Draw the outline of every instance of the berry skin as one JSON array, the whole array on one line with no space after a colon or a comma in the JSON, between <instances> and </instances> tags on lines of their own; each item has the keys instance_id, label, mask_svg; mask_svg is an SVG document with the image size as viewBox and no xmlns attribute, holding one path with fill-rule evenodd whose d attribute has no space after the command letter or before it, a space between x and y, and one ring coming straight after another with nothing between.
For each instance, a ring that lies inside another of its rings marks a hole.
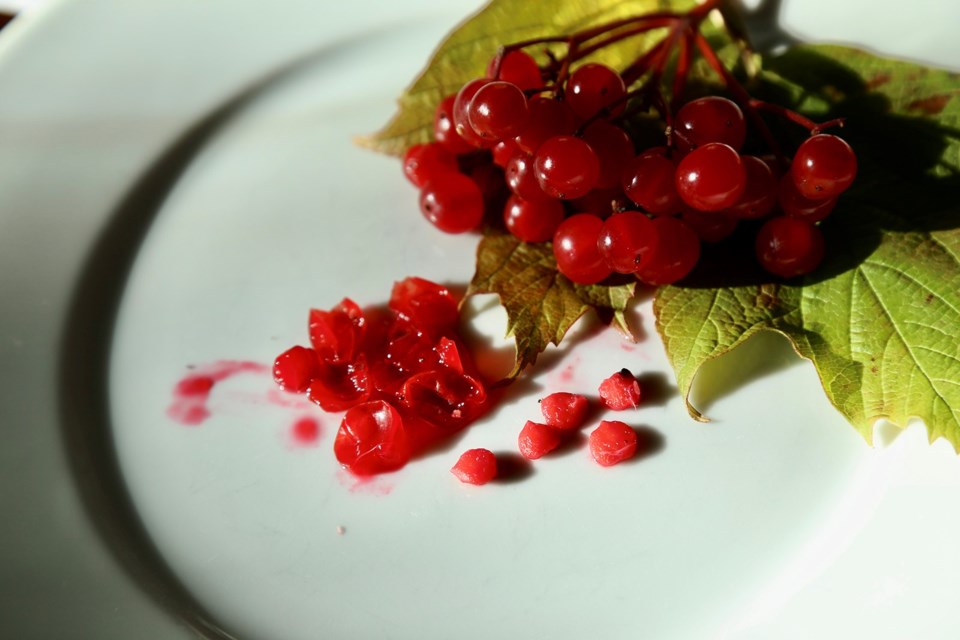
<instances>
[{"instance_id":1,"label":"berry skin","mask_svg":"<svg viewBox=\"0 0 960 640\"><path fill-rule=\"evenodd\" d=\"M484 212L484 199L483 194L477 184L467 176L457 173L449 173L427 183L420 192L420 209L426 219L443 232L454 234L463 233L477 228L481 223Z\"/></svg>"},{"instance_id":2,"label":"berry skin","mask_svg":"<svg viewBox=\"0 0 960 640\"><path fill-rule=\"evenodd\" d=\"M295 345L278 356L274 362L273 375L275 382L285 391L301 393L306 391L311 381L316 374L318 366L317 354L310 348Z\"/></svg>"},{"instance_id":3,"label":"berry skin","mask_svg":"<svg viewBox=\"0 0 960 640\"><path fill-rule=\"evenodd\" d=\"M857 169L856 155L850 145L840 138L830 134L818 134L807 139L799 146L790 167L790 172L800 194L812 200L825 200L837 197L850 186L856 177Z\"/></svg>"},{"instance_id":4,"label":"berry skin","mask_svg":"<svg viewBox=\"0 0 960 640\"><path fill-rule=\"evenodd\" d=\"M631 200L645 211L653 215L672 215L681 211L683 204L677 191L675 180L677 169L676 163L665 155L667 150L665 147L657 147L645 151L625 164L621 175L624 192Z\"/></svg>"},{"instance_id":5,"label":"berry skin","mask_svg":"<svg viewBox=\"0 0 960 640\"><path fill-rule=\"evenodd\" d=\"M746 173L739 155L734 148L722 143L708 143L692 151L680 161L676 174L676 187L681 199L692 208L702 211L721 211L736 204L743 194L746 186Z\"/></svg>"},{"instance_id":6,"label":"berry skin","mask_svg":"<svg viewBox=\"0 0 960 640\"><path fill-rule=\"evenodd\" d=\"M581 119L586 119L596 115L609 106L611 116L621 115L625 106L623 99L626 94L626 87L620 74L605 65L598 63L588 63L577 68L569 77L566 87L566 98L572 111Z\"/></svg>"},{"instance_id":7,"label":"berry skin","mask_svg":"<svg viewBox=\"0 0 960 640\"><path fill-rule=\"evenodd\" d=\"M345 363L352 362L358 353L363 337L366 323L363 312L357 304L348 298L344 298L337 306L329 310L311 309L309 313L308 324L311 345L320 361L331 363Z\"/></svg>"},{"instance_id":8,"label":"berry skin","mask_svg":"<svg viewBox=\"0 0 960 640\"><path fill-rule=\"evenodd\" d=\"M611 272L598 248L598 240L604 223L599 217L589 214L576 214L564 220L558 228L553 240L553 250L559 272L577 284L594 284L608 277Z\"/></svg>"},{"instance_id":9,"label":"berry skin","mask_svg":"<svg viewBox=\"0 0 960 640\"><path fill-rule=\"evenodd\" d=\"M467 110L468 121L473 130L484 139L501 140L514 137L526 127L529 116L526 97L521 89L512 83L501 81L490 81L479 88L468 105Z\"/></svg>"},{"instance_id":10,"label":"berry skin","mask_svg":"<svg viewBox=\"0 0 960 640\"><path fill-rule=\"evenodd\" d=\"M440 143L417 144L410 147L406 152L403 159L403 171L408 180L417 187L421 188L429 181L450 172L458 171L456 156Z\"/></svg>"},{"instance_id":11,"label":"berry skin","mask_svg":"<svg viewBox=\"0 0 960 640\"><path fill-rule=\"evenodd\" d=\"M316 374L312 379L307 390L308 398L327 412L337 412L346 410L370 399L372 388L365 354L360 354L352 363L328 363L320 362Z\"/></svg>"},{"instance_id":12,"label":"berry skin","mask_svg":"<svg viewBox=\"0 0 960 640\"><path fill-rule=\"evenodd\" d=\"M548 426L564 431L579 429L584 423L589 406L588 399L584 395L565 392L556 392L547 396L540 401L541 412Z\"/></svg>"},{"instance_id":13,"label":"berry skin","mask_svg":"<svg viewBox=\"0 0 960 640\"><path fill-rule=\"evenodd\" d=\"M504 220L507 230L513 235L522 241L531 243L551 241L565 214L562 203L558 200L528 201L514 195L509 198L504 210Z\"/></svg>"},{"instance_id":14,"label":"berry skin","mask_svg":"<svg viewBox=\"0 0 960 640\"><path fill-rule=\"evenodd\" d=\"M544 142L537 151L534 157L534 172L543 191L553 197L563 199L575 199L585 195L594 188L599 177L600 169L599 159L591 147L582 139L572 136L555 136Z\"/></svg>"},{"instance_id":15,"label":"berry skin","mask_svg":"<svg viewBox=\"0 0 960 640\"><path fill-rule=\"evenodd\" d=\"M398 469L406 464L410 457L409 441L400 415L392 405L382 401L375 401L355 406L347 411L343 418L334 443L334 450L337 460L352 472L358 475L370 475Z\"/></svg>"},{"instance_id":16,"label":"berry skin","mask_svg":"<svg viewBox=\"0 0 960 640\"><path fill-rule=\"evenodd\" d=\"M608 467L633 457L637 450L638 440L636 432L626 424L620 421L601 421L600 425L589 435L589 447L591 454L598 464Z\"/></svg>"},{"instance_id":17,"label":"berry skin","mask_svg":"<svg viewBox=\"0 0 960 640\"><path fill-rule=\"evenodd\" d=\"M786 278L807 274L814 270L822 260L824 253L824 241L819 228L804 220L787 216L781 216L769 219L758 232L756 240L756 255L761 265L771 273Z\"/></svg>"},{"instance_id":18,"label":"berry skin","mask_svg":"<svg viewBox=\"0 0 960 640\"><path fill-rule=\"evenodd\" d=\"M623 410L635 408L639 406L641 395L641 389L638 381L628 369L623 369L604 380L599 387L599 394L601 403L608 408L614 410Z\"/></svg>"},{"instance_id":19,"label":"berry skin","mask_svg":"<svg viewBox=\"0 0 960 640\"><path fill-rule=\"evenodd\" d=\"M691 150L709 143L721 143L726 144L738 151L743 145L746 134L746 121L743 113L737 104L726 98L718 96L710 96L694 100L681 107L674 120L674 131L681 150Z\"/></svg>"},{"instance_id":20,"label":"berry skin","mask_svg":"<svg viewBox=\"0 0 960 640\"><path fill-rule=\"evenodd\" d=\"M402 388L402 405L418 416L447 433L458 430L478 417L485 406L486 390L480 382L468 375L460 374L450 368L441 368L415 374L407 379Z\"/></svg>"},{"instance_id":21,"label":"berry skin","mask_svg":"<svg viewBox=\"0 0 960 640\"><path fill-rule=\"evenodd\" d=\"M416 333L434 337L453 334L459 321L458 301L448 288L419 277L409 277L395 283L392 288L388 306L399 318L416 326Z\"/></svg>"},{"instance_id":22,"label":"berry skin","mask_svg":"<svg viewBox=\"0 0 960 640\"><path fill-rule=\"evenodd\" d=\"M543 191L534 171L534 159L525 153L518 153L507 162L504 172L507 185L510 191L515 195L529 201L546 201L555 199Z\"/></svg>"},{"instance_id":23,"label":"berry skin","mask_svg":"<svg viewBox=\"0 0 960 640\"><path fill-rule=\"evenodd\" d=\"M556 429L548 425L527 420L518 437L518 447L521 455L530 460L536 460L557 448L562 440L562 433Z\"/></svg>"},{"instance_id":24,"label":"berry skin","mask_svg":"<svg viewBox=\"0 0 960 640\"><path fill-rule=\"evenodd\" d=\"M650 262L657 244L658 236L654 223L644 214L629 211L616 214L605 220L598 238L598 248L607 266L615 272L624 274L637 272Z\"/></svg>"},{"instance_id":25,"label":"berry skin","mask_svg":"<svg viewBox=\"0 0 960 640\"><path fill-rule=\"evenodd\" d=\"M477 448L465 451L451 469L451 473L464 484L483 485L494 479L497 474L497 463L495 455L489 449Z\"/></svg>"},{"instance_id":26,"label":"berry skin","mask_svg":"<svg viewBox=\"0 0 960 640\"><path fill-rule=\"evenodd\" d=\"M595 151L600 164L599 175L594 187L602 189L620 185L624 165L634 157L634 144L625 130L604 120L598 120L587 127L583 133L582 138Z\"/></svg>"},{"instance_id":27,"label":"berry skin","mask_svg":"<svg viewBox=\"0 0 960 640\"><path fill-rule=\"evenodd\" d=\"M703 243L717 243L731 236L736 229L737 219L725 212L703 212L689 209L680 214L680 219L692 229Z\"/></svg>"},{"instance_id":28,"label":"berry skin","mask_svg":"<svg viewBox=\"0 0 960 640\"><path fill-rule=\"evenodd\" d=\"M647 284L657 286L677 282L690 273L696 265L700 255L700 242L696 233L683 221L673 217L657 217L652 220L657 236L657 243L649 262L635 274L638 279Z\"/></svg>"},{"instance_id":29,"label":"berry skin","mask_svg":"<svg viewBox=\"0 0 960 640\"><path fill-rule=\"evenodd\" d=\"M528 102L529 115L529 123L525 130L516 136L515 141L521 150L529 154L534 154L545 141L555 136L573 134L578 125L576 117L570 109L567 102L542 95L532 97Z\"/></svg>"},{"instance_id":30,"label":"berry skin","mask_svg":"<svg viewBox=\"0 0 960 640\"><path fill-rule=\"evenodd\" d=\"M540 70L534 58L522 50L515 50L506 54L500 64L499 75L495 77L497 57L492 58L488 65L486 72L486 78L505 81L516 85L522 90L539 89L543 84Z\"/></svg>"},{"instance_id":31,"label":"berry skin","mask_svg":"<svg viewBox=\"0 0 960 640\"><path fill-rule=\"evenodd\" d=\"M786 215L805 220L812 223L826 218L833 210L837 203L837 198L822 200L812 200L802 195L797 188L791 175L787 174L780 181L778 192L778 200L781 208Z\"/></svg>"},{"instance_id":32,"label":"berry skin","mask_svg":"<svg viewBox=\"0 0 960 640\"><path fill-rule=\"evenodd\" d=\"M777 203L778 191L778 184L776 176L770 166L758 157L746 155L741 157L746 177L746 183L744 192L738 201L724 212L739 219L760 219L771 213Z\"/></svg>"},{"instance_id":33,"label":"berry skin","mask_svg":"<svg viewBox=\"0 0 960 640\"><path fill-rule=\"evenodd\" d=\"M465 154L475 150L475 147L462 138L457 132L453 120L453 112L456 96L455 94L443 99L436 109L434 119L434 140L455 155Z\"/></svg>"},{"instance_id":34,"label":"berry skin","mask_svg":"<svg viewBox=\"0 0 960 640\"><path fill-rule=\"evenodd\" d=\"M493 146L496 141L491 139L484 139L471 126L469 120L469 107L473 98L482 87L491 81L481 77L466 83L457 93L453 104L452 119L456 133L474 148L487 148Z\"/></svg>"}]
</instances>

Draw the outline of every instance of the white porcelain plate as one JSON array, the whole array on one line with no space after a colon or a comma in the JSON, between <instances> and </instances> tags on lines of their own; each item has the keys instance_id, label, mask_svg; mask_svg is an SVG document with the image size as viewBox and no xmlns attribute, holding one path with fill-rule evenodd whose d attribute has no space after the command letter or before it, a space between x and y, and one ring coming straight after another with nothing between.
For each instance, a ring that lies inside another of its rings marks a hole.
<instances>
[{"instance_id":1,"label":"white porcelain plate","mask_svg":"<svg viewBox=\"0 0 960 640\"><path fill-rule=\"evenodd\" d=\"M274 388L268 364L288 346L307 343L306 311L331 306L347 295L363 305L385 302L393 281L414 274L462 288L470 278L476 236L445 236L426 225L396 160L361 149L352 140L379 127L440 36L474 8L471 3L282 2L169 2L145 8L102 0L57 4L0 36L0 194L3 376L4 506L14 517L2 530L3 558L13 569L0 578L0 636L55 637L79 628L83 637L174 637L193 629L212 637L263 638L665 638L958 637L960 625L951 613L959 584L960 464L944 442L929 446L919 425L877 450L867 445L827 403L813 370L775 336L760 337L703 372L696 397L715 422L701 426L687 417L653 326L649 300L634 309L642 340L634 345L585 321L483 420L399 472L361 482L340 469L331 450L339 418ZM600 380L625 366L639 373L651 398L640 411L593 416L626 420L654 443L649 454L609 470L594 464L581 440L484 488L459 484L448 471L460 452L476 446L511 453L523 421L539 416L537 398L556 390L595 393ZM821 21L837 28L821 35L947 63L958 48L946 35L959 10L935 3L906 18L868 14L867 5L787 5L785 21L802 34L816 38ZM473 305L477 338L502 350L503 316L487 299ZM199 373L216 381L208 397L183 399L176 385ZM925 25L924 37L883 44L907 22Z\"/></svg>"}]
</instances>

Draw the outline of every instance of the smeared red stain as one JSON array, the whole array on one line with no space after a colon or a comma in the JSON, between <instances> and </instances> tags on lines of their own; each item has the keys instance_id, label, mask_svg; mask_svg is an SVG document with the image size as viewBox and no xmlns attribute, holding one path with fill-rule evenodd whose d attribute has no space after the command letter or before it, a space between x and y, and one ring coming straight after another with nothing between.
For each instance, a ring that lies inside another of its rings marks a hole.
<instances>
[{"instance_id":1,"label":"smeared red stain","mask_svg":"<svg viewBox=\"0 0 960 640\"><path fill-rule=\"evenodd\" d=\"M634 343L623 339L620 343L620 348L624 351L630 353L634 352L637 348L637 345Z\"/></svg>"},{"instance_id":2,"label":"smeared red stain","mask_svg":"<svg viewBox=\"0 0 960 640\"><path fill-rule=\"evenodd\" d=\"M266 394L266 400L271 404L281 407L304 410L316 406L304 398L302 395L298 395L283 391L275 387L269 389Z\"/></svg>"},{"instance_id":3,"label":"smeared red stain","mask_svg":"<svg viewBox=\"0 0 960 640\"><path fill-rule=\"evenodd\" d=\"M892 80L892 76L888 73L879 73L868 81L866 84L866 88L869 90L875 89L888 83Z\"/></svg>"},{"instance_id":4,"label":"smeared red stain","mask_svg":"<svg viewBox=\"0 0 960 640\"><path fill-rule=\"evenodd\" d=\"M341 468L336 474L340 484L346 488L352 493L379 496L385 496L390 494L394 488L392 484L387 483L382 476L360 476L352 474L346 468Z\"/></svg>"},{"instance_id":5,"label":"smeared red stain","mask_svg":"<svg viewBox=\"0 0 960 640\"><path fill-rule=\"evenodd\" d=\"M294 442L300 445L314 445L318 441L320 433L320 424L315 418L306 416L298 419L291 425L291 435Z\"/></svg>"},{"instance_id":6,"label":"smeared red stain","mask_svg":"<svg viewBox=\"0 0 960 640\"><path fill-rule=\"evenodd\" d=\"M575 364L570 364L565 367L559 372L558 377L559 381L563 383L573 383L575 376Z\"/></svg>"},{"instance_id":7,"label":"smeared red stain","mask_svg":"<svg viewBox=\"0 0 960 640\"><path fill-rule=\"evenodd\" d=\"M916 100L907 105L908 110L921 112L925 115L931 116L940 114L946 107L953 96L949 94L939 94Z\"/></svg>"},{"instance_id":8,"label":"smeared red stain","mask_svg":"<svg viewBox=\"0 0 960 640\"><path fill-rule=\"evenodd\" d=\"M224 360L197 367L187 367L193 371L177 382L172 392L172 400L167 410L167 416L183 425L194 426L201 424L211 415L208 406L209 399L217 384L235 375L248 372L257 373L269 372L269 367L260 363L249 361Z\"/></svg>"}]
</instances>

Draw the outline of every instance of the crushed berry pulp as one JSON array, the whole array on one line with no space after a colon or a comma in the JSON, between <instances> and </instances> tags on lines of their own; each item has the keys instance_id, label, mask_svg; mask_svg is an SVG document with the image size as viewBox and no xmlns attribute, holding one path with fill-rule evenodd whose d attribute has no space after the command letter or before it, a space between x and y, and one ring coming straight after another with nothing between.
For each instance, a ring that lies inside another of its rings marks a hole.
<instances>
[{"instance_id":1,"label":"crushed berry pulp","mask_svg":"<svg viewBox=\"0 0 960 640\"><path fill-rule=\"evenodd\" d=\"M273 366L274 380L285 391L305 394L327 412L346 411L335 439L334 450L338 461L354 474L368 476L402 468L411 457L434 446L472 423L488 409L489 396L458 330L458 300L446 287L415 276L395 283L386 308L362 308L348 297L328 311L311 309L308 323L310 346L295 345L278 356Z\"/></svg>"}]
</instances>

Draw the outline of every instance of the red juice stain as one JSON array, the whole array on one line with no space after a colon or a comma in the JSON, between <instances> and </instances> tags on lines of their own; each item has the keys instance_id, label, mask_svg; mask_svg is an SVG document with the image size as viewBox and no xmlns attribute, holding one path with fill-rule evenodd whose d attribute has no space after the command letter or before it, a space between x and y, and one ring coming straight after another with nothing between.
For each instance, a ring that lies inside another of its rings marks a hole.
<instances>
[{"instance_id":1,"label":"red juice stain","mask_svg":"<svg viewBox=\"0 0 960 640\"><path fill-rule=\"evenodd\" d=\"M224 360L194 368L190 373L175 384L172 393L173 398L167 410L167 415L182 425L195 426L201 424L211 415L208 406L209 398L217 384L238 374L247 372L258 373L269 372L269 367L261 363L249 361Z\"/></svg>"},{"instance_id":2,"label":"red juice stain","mask_svg":"<svg viewBox=\"0 0 960 640\"><path fill-rule=\"evenodd\" d=\"M309 417L301 417L294 422L291 427L291 434L293 441L297 444L307 446L316 444L320 433L320 424L315 418Z\"/></svg>"}]
</instances>

